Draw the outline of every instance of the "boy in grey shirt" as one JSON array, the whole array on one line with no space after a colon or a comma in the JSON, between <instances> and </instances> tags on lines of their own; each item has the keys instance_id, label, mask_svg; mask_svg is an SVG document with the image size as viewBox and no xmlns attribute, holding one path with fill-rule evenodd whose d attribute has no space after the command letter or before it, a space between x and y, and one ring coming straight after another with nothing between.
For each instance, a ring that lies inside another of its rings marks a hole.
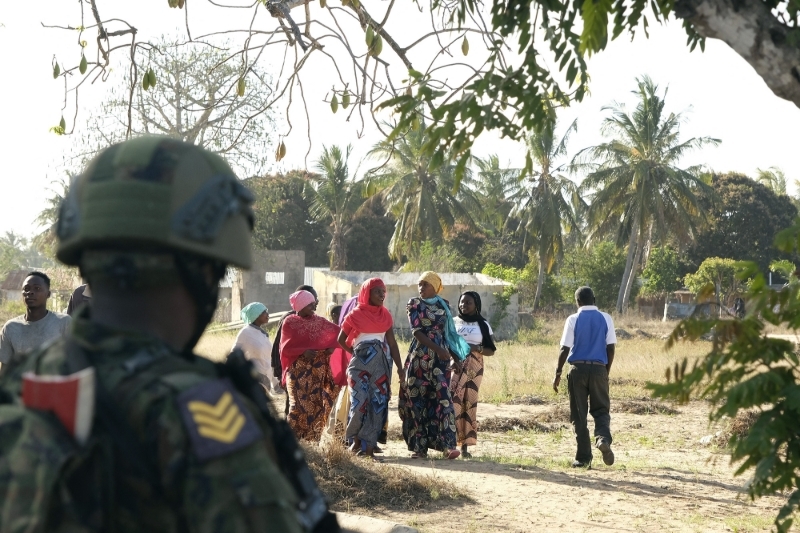
<instances>
[{"instance_id":1,"label":"boy in grey shirt","mask_svg":"<svg viewBox=\"0 0 800 533\"><path fill-rule=\"evenodd\" d=\"M26 306L26 314L9 320L0 331L0 363L6 363L14 357L29 353L44 343L61 337L66 334L71 320L69 316L47 310L47 301L50 296L50 279L46 274L39 272L30 272L23 282L22 292L23 300Z\"/></svg>"}]
</instances>

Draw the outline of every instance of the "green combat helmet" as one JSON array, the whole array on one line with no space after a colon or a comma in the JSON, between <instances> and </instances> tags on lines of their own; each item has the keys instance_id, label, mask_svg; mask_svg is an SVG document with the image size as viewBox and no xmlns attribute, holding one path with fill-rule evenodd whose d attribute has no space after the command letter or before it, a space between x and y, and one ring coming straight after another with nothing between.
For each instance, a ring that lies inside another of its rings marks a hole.
<instances>
[{"instance_id":1,"label":"green combat helmet","mask_svg":"<svg viewBox=\"0 0 800 533\"><path fill-rule=\"evenodd\" d=\"M196 146L163 136L144 136L111 146L100 153L74 181L62 205L57 230L58 241L57 258L67 265L80 266L83 252L92 249L112 249L182 251L200 257L244 268L251 266L252 194L238 180L229 165L219 156Z\"/></svg>"},{"instance_id":2,"label":"green combat helmet","mask_svg":"<svg viewBox=\"0 0 800 533\"><path fill-rule=\"evenodd\" d=\"M194 336L178 356L161 343L149 344L117 334L88 339L99 325L89 320L91 308L84 311L82 336L74 330L63 339L1 369L0 380L0 531L54 531L50 523L116 523L124 531L135 531L144 516L163 525L162 531L187 531L188 525L179 520L158 492L166 478L177 475L158 470L145 439L154 413L165 423L158 449L186 475L183 486L191 496L182 501L196 512L201 507L229 525L253 520L254 530L301 531L308 533L337 533L341 531L287 422L277 419L242 350L234 350L223 363L213 363L191 352L217 306L218 283L228 266L251 267L252 196L221 157L200 148L172 138L148 136L126 141L103 150L73 182L59 212L57 258L66 264L80 267L83 276L100 291L114 287L129 291L181 282L197 304ZM26 372L45 375L75 374L91 367L96 368L94 426L85 445L79 446L53 414L24 406L20 389ZM191 531L221 528L216 521ZM120 486L135 496L116 498ZM207 503L203 497L218 493L225 496ZM208 414L222 404L225 410Z\"/></svg>"}]
</instances>

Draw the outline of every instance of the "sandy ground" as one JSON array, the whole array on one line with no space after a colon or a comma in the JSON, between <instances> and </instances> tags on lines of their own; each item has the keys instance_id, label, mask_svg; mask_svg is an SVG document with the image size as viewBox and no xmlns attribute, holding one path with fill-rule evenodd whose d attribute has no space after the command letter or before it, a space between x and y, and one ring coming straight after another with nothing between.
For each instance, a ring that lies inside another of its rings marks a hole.
<instances>
[{"instance_id":1,"label":"sandy ground","mask_svg":"<svg viewBox=\"0 0 800 533\"><path fill-rule=\"evenodd\" d=\"M431 451L430 460L412 460L402 440L389 440L384 455L387 463L454 482L467 496L461 504L433 507L417 513L389 512L374 515L419 528L422 533L503 531L524 533L544 531L767 531L784 499L772 496L752 503L743 491L746 476L735 478L727 455L713 446L700 445L699 439L718 429L709 427L706 404L697 402L680 408L677 415L614 413L612 403L612 426L616 463L611 467L604 466L598 451L591 469L574 469L569 466L574 454L574 438L567 424L554 423L560 429L550 433L515 431L503 433L479 433L479 445L471 449L473 459L448 461ZM483 405L479 406L479 419L532 415L552 410L552 406ZM391 426L397 428L400 422L393 404Z\"/></svg>"}]
</instances>

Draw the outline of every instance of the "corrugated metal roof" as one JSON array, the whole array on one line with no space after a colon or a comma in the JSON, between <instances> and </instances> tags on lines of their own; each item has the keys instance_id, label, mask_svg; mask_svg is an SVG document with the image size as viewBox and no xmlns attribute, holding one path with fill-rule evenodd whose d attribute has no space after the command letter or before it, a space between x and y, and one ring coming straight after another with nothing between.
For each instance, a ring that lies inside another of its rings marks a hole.
<instances>
[{"instance_id":1,"label":"corrugated metal roof","mask_svg":"<svg viewBox=\"0 0 800 533\"><path fill-rule=\"evenodd\" d=\"M27 275L31 271L28 269L23 270L11 270L0 286L0 290L14 290L21 291L22 289L23 283Z\"/></svg>"}]
</instances>

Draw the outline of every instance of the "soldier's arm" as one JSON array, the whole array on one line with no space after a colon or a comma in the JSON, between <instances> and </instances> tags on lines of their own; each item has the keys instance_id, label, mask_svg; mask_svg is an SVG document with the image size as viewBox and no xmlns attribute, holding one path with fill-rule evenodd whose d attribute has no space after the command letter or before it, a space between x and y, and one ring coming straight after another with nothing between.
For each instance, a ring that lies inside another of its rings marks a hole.
<instances>
[{"instance_id":1,"label":"soldier's arm","mask_svg":"<svg viewBox=\"0 0 800 533\"><path fill-rule=\"evenodd\" d=\"M179 505L191 533L277 531L289 533L302 533L296 514L297 497L294 490L277 466L270 441L271 436L244 398L239 395L227 381L215 380L183 391L159 416L161 439L155 445L168 490Z\"/></svg>"}]
</instances>

